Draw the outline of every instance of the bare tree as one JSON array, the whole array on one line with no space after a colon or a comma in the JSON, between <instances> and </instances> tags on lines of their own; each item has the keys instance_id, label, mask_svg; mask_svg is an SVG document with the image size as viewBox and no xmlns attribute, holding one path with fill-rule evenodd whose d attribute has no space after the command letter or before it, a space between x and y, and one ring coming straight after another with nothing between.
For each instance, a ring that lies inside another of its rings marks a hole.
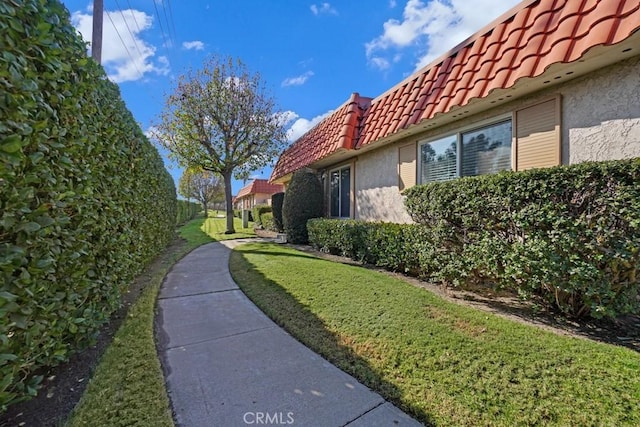
<instances>
[{"instance_id":1,"label":"bare tree","mask_svg":"<svg viewBox=\"0 0 640 427\"><path fill-rule=\"evenodd\" d=\"M274 99L269 95L259 74L251 74L243 63L230 57L223 59L213 57L206 61L202 70L191 71L179 78L172 94L168 95L155 132L159 142L171 152L170 157L185 167L195 166L222 176L224 181L226 208L226 233L234 233L231 181L233 177L240 180L254 171L270 164L286 146L286 136L284 114L276 110Z\"/></svg>"},{"instance_id":2,"label":"bare tree","mask_svg":"<svg viewBox=\"0 0 640 427\"><path fill-rule=\"evenodd\" d=\"M189 199L194 199L202 204L206 218L210 204L224 199L224 187L220 176L209 171L205 171L196 167L191 167L184 170L178 184L178 191L180 195Z\"/></svg>"}]
</instances>

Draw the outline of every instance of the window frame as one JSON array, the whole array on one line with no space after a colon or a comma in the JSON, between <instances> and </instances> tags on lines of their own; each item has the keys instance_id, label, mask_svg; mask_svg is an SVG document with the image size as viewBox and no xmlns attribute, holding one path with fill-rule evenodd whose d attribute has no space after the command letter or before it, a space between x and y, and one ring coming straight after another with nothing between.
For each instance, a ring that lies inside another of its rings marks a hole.
<instances>
[{"instance_id":1,"label":"window frame","mask_svg":"<svg viewBox=\"0 0 640 427\"><path fill-rule=\"evenodd\" d=\"M351 194L352 190L353 170L353 165L351 163L333 168L328 171L328 182L329 198L328 209L329 217L340 219L348 219L352 217ZM332 183L332 175L334 172L338 172L339 179L338 196L338 209L339 215L334 217L332 210L333 208L332 201L333 192ZM343 194L342 181L342 170L349 170L348 188L347 197L348 216L342 216L343 208L343 202L342 198Z\"/></svg>"},{"instance_id":2,"label":"window frame","mask_svg":"<svg viewBox=\"0 0 640 427\"><path fill-rule=\"evenodd\" d=\"M486 127L509 121L511 122L511 149L510 170L514 170L514 151L515 143L514 138L515 120L513 111L500 115L465 126L463 126L449 132L444 132L429 138L418 141L417 158L417 178L418 184L424 184L428 182L436 182L438 181L431 181L423 182L423 174L422 149L423 145L429 144L447 138L456 138L456 175L455 179L461 178L463 168L462 161L463 153L462 134L479 130Z\"/></svg>"}]
</instances>

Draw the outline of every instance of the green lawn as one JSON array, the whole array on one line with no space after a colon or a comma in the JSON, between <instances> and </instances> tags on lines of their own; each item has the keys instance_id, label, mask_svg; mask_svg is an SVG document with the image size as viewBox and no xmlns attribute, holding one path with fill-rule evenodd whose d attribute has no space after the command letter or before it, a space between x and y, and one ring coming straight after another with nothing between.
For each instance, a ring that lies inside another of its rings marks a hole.
<instances>
[{"instance_id":1,"label":"green lawn","mask_svg":"<svg viewBox=\"0 0 640 427\"><path fill-rule=\"evenodd\" d=\"M184 240L181 245L170 253L163 254L160 265L149 278L146 288L137 301L130 309L127 317L113 339L112 343L105 352L81 400L75 409L67 425L72 427L79 426L174 426L169 402L166 392L163 373L156 352L153 327L156 299L163 279L169 270L179 259L198 246L218 240L255 236L252 228L242 229L240 220L236 219L235 226L238 233L227 235L223 234L226 222L224 218L200 218L188 222L177 231Z\"/></svg>"},{"instance_id":2,"label":"green lawn","mask_svg":"<svg viewBox=\"0 0 640 427\"><path fill-rule=\"evenodd\" d=\"M243 290L261 309L298 339L426 424L469 426L488 425L511 426L516 425L607 426L640 425L640 354L628 349L577 338L564 337L444 300L427 291L381 273L359 267L330 262L279 245L254 243L238 247L232 254L230 264L233 277Z\"/></svg>"},{"instance_id":3,"label":"green lawn","mask_svg":"<svg viewBox=\"0 0 640 427\"><path fill-rule=\"evenodd\" d=\"M218 241L243 238L256 237L253 228L254 222L249 222L248 228L243 228L241 220L234 217L234 228L237 233L231 234L224 234L226 230L226 218L220 217L212 217L211 211L208 218L203 223L202 219L191 221L186 224L179 230L181 237L188 238L193 242L199 242L201 244L213 241Z\"/></svg>"}]
</instances>

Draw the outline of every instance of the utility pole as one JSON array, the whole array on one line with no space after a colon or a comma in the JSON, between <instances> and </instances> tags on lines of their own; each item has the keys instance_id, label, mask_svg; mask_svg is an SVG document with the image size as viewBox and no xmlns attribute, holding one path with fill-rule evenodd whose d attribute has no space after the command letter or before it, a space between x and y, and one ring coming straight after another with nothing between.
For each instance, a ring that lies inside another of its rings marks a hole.
<instances>
[{"instance_id":1,"label":"utility pole","mask_svg":"<svg viewBox=\"0 0 640 427\"><path fill-rule=\"evenodd\" d=\"M103 18L103 0L94 0L93 5L93 22L91 50L92 50L92 57L96 62L101 63L102 49Z\"/></svg>"}]
</instances>

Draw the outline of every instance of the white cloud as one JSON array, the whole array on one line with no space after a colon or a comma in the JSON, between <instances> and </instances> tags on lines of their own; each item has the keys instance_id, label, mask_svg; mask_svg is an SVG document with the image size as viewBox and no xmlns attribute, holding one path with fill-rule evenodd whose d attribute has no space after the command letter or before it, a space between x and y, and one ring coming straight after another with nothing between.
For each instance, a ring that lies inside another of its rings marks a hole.
<instances>
[{"instance_id":1,"label":"white cloud","mask_svg":"<svg viewBox=\"0 0 640 427\"><path fill-rule=\"evenodd\" d=\"M369 59L370 63L374 65L377 68L381 70L385 70L391 67L390 61L385 58L381 57L370 57Z\"/></svg>"},{"instance_id":2,"label":"white cloud","mask_svg":"<svg viewBox=\"0 0 640 427\"><path fill-rule=\"evenodd\" d=\"M310 6L310 8L313 14L317 16L317 15L324 14L329 14L338 15L338 14L337 10L328 3L324 2L319 5L314 4Z\"/></svg>"},{"instance_id":3,"label":"white cloud","mask_svg":"<svg viewBox=\"0 0 640 427\"><path fill-rule=\"evenodd\" d=\"M154 61L156 48L142 39L141 34L152 27L153 20L152 16L138 10L128 9L121 12L105 11L103 19L103 32L102 63L106 70L110 79L116 83L139 80L149 73L154 73L158 75L167 75L170 71L167 57L159 57ZM92 14L78 11L72 14L72 22L86 41L91 41L92 35Z\"/></svg>"},{"instance_id":4,"label":"white cloud","mask_svg":"<svg viewBox=\"0 0 640 427\"><path fill-rule=\"evenodd\" d=\"M306 68L310 66L313 62L314 61L313 58L309 58L298 62L298 66L299 65L304 68Z\"/></svg>"},{"instance_id":5,"label":"white cloud","mask_svg":"<svg viewBox=\"0 0 640 427\"><path fill-rule=\"evenodd\" d=\"M183 48L187 49L188 50L203 50L204 48L204 44L202 41L194 40L196 41L183 42L182 44Z\"/></svg>"},{"instance_id":6,"label":"white cloud","mask_svg":"<svg viewBox=\"0 0 640 427\"><path fill-rule=\"evenodd\" d=\"M284 127L290 123L299 117L299 115L293 111L289 110L282 112L278 115Z\"/></svg>"},{"instance_id":7,"label":"white cloud","mask_svg":"<svg viewBox=\"0 0 640 427\"><path fill-rule=\"evenodd\" d=\"M519 0L476 0L471 7L469 0L434 0L426 2L419 0L408 0L404 9L402 20L390 19L383 24L383 33L379 36L365 44L366 54L372 66L383 70L389 67L390 61L383 61L383 53L392 50L396 52L403 49L412 48L417 49L416 60L416 69L426 66L433 60L458 44L521 1Z\"/></svg>"},{"instance_id":8,"label":"white cloud","mask_svg":"<svg viewBox=\"0 0 640 427\"><path fill-rule=\"evenodd\" d=\"M152 140L156 139L156 135L160 132L159 131L155 126L149 126L144 132L144 134L148 139Z\"/></svg>"},{"instance_id":9,"label":"white cloud","mask_svg":"<svg viewBox=\"0 0 640 427\"><path fill-rule=\"evenodd\" d=\"M295 141L320 122L325 118L329 116L335 110L330 110L325 113L315 117L310 120L303 118L298 118L299 117L296 113L290 112L297 118L287 132L287 136L289 141Z\"/></svg>"},{"instance_id":10,"label":"white cloud","mask_svg":"<svg viewBox=\"0 0 640 427\"><path fill-rule=\"evenodd\" d=\"M395 0L389 0L389 7L391 8L395 8L397 5L397 1Z\"/></svg>"},{"instance_id":11,"label":"white cloud","mask_svg":"<svg viewBox=\"0 0 640 427\"><path fill-rule=\"evenodd\" d=\"M282 83L282 87L303 85L308 79L314 75L313 71L308 71L303 74L295 77L290 77L285 79Z\"/></svg>"}]
</instances>

